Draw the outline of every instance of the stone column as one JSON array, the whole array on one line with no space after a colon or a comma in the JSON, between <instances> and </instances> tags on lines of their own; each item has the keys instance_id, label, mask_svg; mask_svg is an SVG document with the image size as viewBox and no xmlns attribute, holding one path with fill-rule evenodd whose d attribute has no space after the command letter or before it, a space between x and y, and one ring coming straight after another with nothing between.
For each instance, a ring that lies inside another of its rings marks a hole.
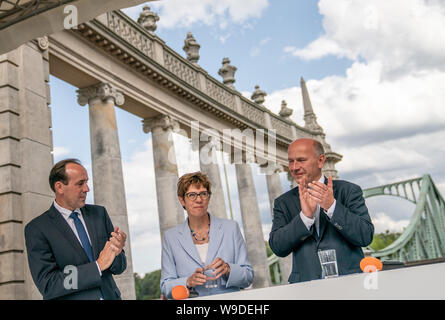
<instances>
[{"instance_id":1,"label":"stone column","mask_svg":"<svg viewBox=\"0 0 445 320\"><path fill-rule=\"evenodd\" d=\"M276 164L269 162L267 166L261 166L261 171L266 175L266 179L268 190L271 211L272 219L273 221L273 214L274 200L282 194L283 192L279 173L282 171L282 167ZM280 271L282 279L281 284L288 284L288 278L291 272L292 268L292 254L291 254L284 258L279 258Z\"/></svg>"},{"instance_id":2,"label":"stone column","mask_svg":"<svg viewBox=\"0 0 445 320\"><path fill-rule=\"evenodd\" d=\"M90 136L94 193L94 198L95 204L103 206L107 209L114 226L117 226L127 234L127 241L124 249L127 257L127 267L123 274L115 276L117 284L122 294L122 299L135 299L135 291L132 262L130 240L124 182L122 168L122 163L115 112L115 105L122 105L124 102L124 95L108 83L101 83L89 87L78 90L78 103L83 106L89 103L89 114Z\"/></svg>"},{"instance_id":3,"label":"stone column","mask_svg":"<svg viewBox=\"0 0 445 320\"><path fill-rule=\"evenodd\" d=\"M46 38L42 38L23 45L12 51L0 56L0 217L0 299L41 299L41 296L34 284L29 271L27 256L24 240L24 227L28 222L48 209L54 197L48 183L48 176L54 161L51 154L52 146L51 117L49 89L49 82L48 43Z\"/></svg>"},{"instance_id":4,"label":"stone column","mask_svg":"<svg viewBox=\"0 0 445 320\"><path fill-rule=\"evenodd\" d=\"M162 240L165 231L179 224L184 222L184 210L178 200L177 193L178 172L174 144L172 135L173 131L176 131L180 128L178 122L167 115L160 115L152 118L147 118L143 120L143 129L145 133L152 132L152 140L154 164L156 188L161 239Z\"/></svg>"},{"instance_id":5,"label":"stone column","mask_svg":"<svg viewBox=\"0 0 445 320\"><path fill-rule=\"evenodd\" d=\"M258 203L250 163L241 163L239 164L235 164L237 180L241 211L245 237L248 253L249 260L254 270L254 278L253 287L256 288L269 287L271 283L264 238L263 235Z\"/></svg>"},{"instance_id":6,"label":"stone column","mask_svg":"<svg viewBox=\"0 0 445 320\"><path fill-rule=\"evenodd\" d=\"M212 193L210 202L208 210L211 214L217 217L227 219L227 215L224 196L223 190L217 158L216 153L216 146L214 141L212 137L208 137L207 141L200 141L199 151L200 153L200 165L201 171L207 175L211 183L212 188Z\"/></svg>"}]
</instances>

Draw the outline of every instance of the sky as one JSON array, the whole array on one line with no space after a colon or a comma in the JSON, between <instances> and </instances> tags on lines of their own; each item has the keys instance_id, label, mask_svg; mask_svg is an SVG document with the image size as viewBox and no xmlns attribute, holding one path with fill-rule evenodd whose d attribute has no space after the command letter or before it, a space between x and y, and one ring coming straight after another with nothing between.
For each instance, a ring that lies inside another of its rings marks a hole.
<instances>
[{"instance_id":1,"label":"sky","mask_svg":"<svg viewBox=\"0 0 445 320\"><path fill-rule=\"evenodd\" d=\"M277 114L283 99L294 111L290 119L304 126L300 76L305 79L318 123L322 126L333 151L343 155L343 160L336 165L339 177L367 188L430 174L441 193L445 195L445 174L442 168L445 152L445 90L445 31L445 1L428 0L322 0L318 1L270 0L164 0L147 4L160 16L155 33L169 46L185 57L182 49L187 32L191 32L201 46L198 64L216 79L221 80L218 71L225 56L237 69L234 87L249 99L256 84L267 93L264 105ZM134 271L143 274L160 268L161 246L155 188L151 134L143 133L140 119L116 107L116 112L123 167ZM78 157L89 171L91 190L86 202L94 203L88 119L88 108L77 105L76 88L52 76L50 80L55 161L69 157ZM400 232L406 227L415 207L408 202L389 197L375 197L366 201L377 233L387 230ZM265 177L252 166L265 240L272 224ZM179 175L200 169L197 154L191 151L187 141L180 136L174 136ZM234 167L226 162L225 167L229 183L229 193L225 187L226 204L230 193L233 218L242 226ZM143 9L142 5L122 10L136 21ZM283 191L290 188L286 175L281 174ZM224 182L223 154L219 171Z\"/></svg>"}]
</instances>

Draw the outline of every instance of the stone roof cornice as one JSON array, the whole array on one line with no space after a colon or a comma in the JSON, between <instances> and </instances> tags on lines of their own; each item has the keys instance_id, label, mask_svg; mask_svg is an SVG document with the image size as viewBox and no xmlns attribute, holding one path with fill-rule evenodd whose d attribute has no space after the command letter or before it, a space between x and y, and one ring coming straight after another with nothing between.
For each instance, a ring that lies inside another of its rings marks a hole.
<instances>
[{"instance_id":1,"label":"stone roof cornice","mask_svg":"<svg viewBox=\"0 0 445 320\"><path fill-rule=\"evenodd\" d=\"M89 22L79 25L78 29L73 31L116 58L139 73L192 103L205 111L213 114L231 123L240 129L276 129L277 144L288 146L296 134L300 136L318 136L318 132L302 127L289 120L276 115L266 108L251 101L235 90L230 88L214 78L198 65L192 63L167 46L164 41L154 34L147 31L136 22L120 11L113 11L102 15Z\"/></svg>"}]
</instances>

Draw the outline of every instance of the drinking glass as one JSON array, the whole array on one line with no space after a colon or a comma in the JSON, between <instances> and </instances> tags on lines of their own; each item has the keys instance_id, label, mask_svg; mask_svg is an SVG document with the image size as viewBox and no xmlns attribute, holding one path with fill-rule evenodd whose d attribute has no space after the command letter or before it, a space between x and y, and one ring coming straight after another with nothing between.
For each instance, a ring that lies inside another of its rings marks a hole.
<instances>
[{"instance_id":1,"label":"drinking glass","mask_svg":"<svg viewBox=\"0 0 445 320\"><path fill-rule=\"evenodd\" d=\"M320 250L318 251L318 255L320 262L322 270L322 277L326 279L327 278L337 277L338 275L338 270L336 257L336 253L335 249L329 249L327 250Z\"/></svg>"},{"instance_id":2,"label":"drinking glass","mask_svg":"<svg viewBox=\"0 0 445 320\"><path fill-rule=\"evenodd\" d=\"M217 283L217 279L213 280L214 279L206 281L205 285L205 288L216 288L218 286ZM212 273L216 270L212 269L206 269L205 271L204 269L204 273L207 277L211 278L213 278L216 276Z\"/></svg>"}]
</instances>

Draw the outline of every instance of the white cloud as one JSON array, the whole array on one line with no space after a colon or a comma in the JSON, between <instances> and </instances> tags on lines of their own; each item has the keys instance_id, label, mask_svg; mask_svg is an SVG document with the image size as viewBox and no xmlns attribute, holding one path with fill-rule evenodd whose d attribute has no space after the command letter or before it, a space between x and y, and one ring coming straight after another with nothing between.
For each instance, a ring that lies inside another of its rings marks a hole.
<instances>
[{"instance_id":1,"label":"white cloud","mask_svg":"<svg viewBox=\"0 0 445 320\"><path fill-rule=\"evenodd\" d=\"M396 221L392 219L389 215L383 212L378 212L372 219L373 225L374 223L375 233L385 233L387 229L391 232L402 232L404 228L406 228L409 223L409 220L402 220Z\"/></svg>"},{"instance_id":2,"label":"white cloud","mask_svg":"<svg viewBox=\"0 0 445 320\"><path fill-rule=\"evenodd\" d=\"M269 239L269 235L272 227L272 223L271 222L269 223L263 223L262 226L262 230L264 237L264 241L268 241Z\"/></svg>"},{"instance_id":3,"label":"white cloud","mask_svg":"<svg viewBox=\"0 0 445 320\"><path fill-rule=\"evenodd\" d=\"M217 26L224 31L229 24L233 23L241 25L245 24L250 19L255 18L259 18L263 12L268 6L268 0L246 0L242 1L234 0L221 0L217 1L209 0L166 0L164 1L149 3L151 10L155 12L161 17L157 24L159 28L167 28L188 27L195 24L201 24L211 26ZM142 9L143 5L122 10L136 21Z\"/></svg>"},{"instance_id":4,"label":"white cloud","mask_svg":"<svg viewBox=\"0 0 445 320\"><path fill-rule=\"evenodd\" d=\"M304 113L303 108L301 90L299 87L293 87L275 91L270 93L265 97L265 101L264 105L274 113L278 114L281 108L281 104L284 99L287 103L287 107L292 109L293 111L291 118L294 122L300 125L304 125L303 118Z\"/></svg>"},{"instance_id":5,"label":"white cloud","mask_svg":"<svg viewBox=\"0 0 445 320\"><path fill-rule=\"evenodd\" d=\"M353 61L344 76L330 76L317 80L306 81L318 122L324 129L327 141L335 151L343 155L343 160L336 165L340 176L344 175L366 185L366 187L421 176L426 173L431 173L438 186L444 186L445 174L440 170L445 149L440 142L445 138L445 115L443 111L445 95L442 85L445 81L445 33L438 30L445 30L445 3L441 1L397 0L392 1L366 0L353 1L347 0L331 1L321 0L318 5L323 18L324 33L303 48L290 45L284 48L285 52L305 60L319 59L329 55L348 58ZM281 100L285 99L294 112L291 118L298 124L303 125L303 109L300 88L294 87L272 92L266 98L266 105L276 113L280 109Z\"/></svg>"},{"instance_id":6,"label":"white cloud","mask_svg":"<svg viewBox=\"0 0 445 320\"><path fill-rule=\"evenodd\" d=\"M156 191L152 150L152 142L151 138L144 144L144 149L133 154L128 161L123 162L123 170L126 192L126 198L129 223L131 246L134 270L138 272L149 272L160 268L161 244L156 195Z\"/></svg>"},{"instance_id":7,"label":"white cloud","mask_svg":"<svg viewBox=\"0 0 445 320\"><path fill-rule=\"evenodd\" d=\"M304 60L308 60L319 59L327 55L331 54L336 55L341 57L346 56L351 57L339 47L338 43L325 37L320 37L312 42L306 47L302 49L299 49L293 46L288 46L284 48L284 53L289 53L294 56L302 58Z\"/></svg>"},{"instance_id":8,"label":"white cloud","mask_svg":"<svg viewBox=\"0 0 445 320\"><path fill-rule=\"evenodd\" d=\"M126 199L128 216L129 222L131 246L134 269L137 272L144 273L159 269L161 265L161 243L157 202L157 196L155 180L151 133L149 138L145 143L142 150L136 152L130 156L128 161L123 161L123 169L126 192ZM190 144L186 138L176 134L173 136L179 176L188 172L199 171L199 159L196 152L191 151Z\"/></svg>"},{"instance_id":9,"label":"white cloud","mask_svg":"<svg viewBox=\"0 0 445 320\"><path fill-rule=\"evenodd\" d=\"M445 140L445 114L443 110L445 95L442 85L445 81L445 72L437 71L407 74L396 80L386 80L381 73L381 68L378 63L365 63L355 62L347 71L345 76L332 76L317 80L306 81L318 123L323 127L327 141L335 151L343 155L343 160L336 165L340 176L348 176L362 182L370 183L369 187L382 182L392 182L405 177L412 178L431 172L434 180L441 184L445 179L445 175L441 170L445 146L439 142ZM288 106L295 110L290 118L300 125L304 125L301 88L293 87L269 93L264 104L274 112L278 112L283 99L287 101Z\"/></svg>"},{"instance_id":10,"label":"white cloud","mask_svg":"<svg viewBox=\"0 0 445 320\"><path fill-rule=\"evenodd\" d=\"M53 154L55 159L60 158L67 155L71 152L69 148L64 147L60 146L55 146L53 149Z\"/></svg>"},{"instance_id":11,"label":"white cloud","mask_svg":"<svg viewBox=\"0 0 445 320\"><path fill-rule=\"evenodd\" d=\"M174 143L178 169L178 173L179 177L186 173L195 172L200 170L199 157L199 151L193 151L191 144L188 138L178 134L174 134Z\"/></svg>"},{"instance_id":12,"label":"white cloud","mask_svg":"<svg viewBox=\"0 0 445 320\"><path fill-rule=\"evenodd\" d=\"M348 57L355 60L361 57L369 62L380 61L384 74L395 76L414 70L433 70L438 69L445 70L445 33L439 31L445 29L445 3L441 1L399 0L388 1L372 0L342 0L334 1L320 0L318 9L323 16L323 25L326 32L302 49L289 46L284 51L304 59L318 59L327 55L335 55L339 57Z\"/></svg>"}]
</instances>

